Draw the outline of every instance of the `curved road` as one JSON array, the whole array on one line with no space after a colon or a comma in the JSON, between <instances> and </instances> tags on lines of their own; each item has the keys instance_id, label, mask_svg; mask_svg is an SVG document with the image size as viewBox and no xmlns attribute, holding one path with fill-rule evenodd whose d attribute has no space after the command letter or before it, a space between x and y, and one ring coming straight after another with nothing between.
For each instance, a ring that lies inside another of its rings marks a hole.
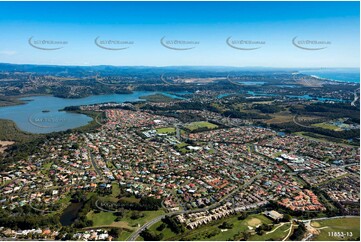
<instances>
[{"instance_id":1,"label":"curved road","mask_svg":"<svg viewBox=\"0 0 361 242\"><path fill-rule=\"evenodd\" d=\"M135 241L136 239L143 230L149 227L158 222L163 218L166 216L169 216L183 214L201 212L203 212L216 207L220 205L223 201L227 199L231 196L236 192L246 187L252 183L256 179L262 176L262 174L259 174L253 177L247 182L240 187L228 194L219 201L207 207L206 207L199 209L184 211L167 213L159 216L148 222L135 231L128 237L127 241Z\"/></svg>"}]
</instances>

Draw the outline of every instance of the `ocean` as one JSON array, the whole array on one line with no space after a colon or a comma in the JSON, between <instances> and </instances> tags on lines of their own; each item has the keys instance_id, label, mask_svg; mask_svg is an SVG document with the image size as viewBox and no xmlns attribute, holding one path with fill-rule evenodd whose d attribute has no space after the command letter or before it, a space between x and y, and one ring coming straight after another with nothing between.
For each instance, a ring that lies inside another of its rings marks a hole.
<instances>
[{"instance_id":1,"label":"ocean","mask_svg":"<svg viewBox=\"0 0 361 242\"><path fill-rule=\"evenodd\" d=\"M347 68L341 69L332 69L308 70L304 70L298 71L303 74L312 75L321 78L323 78L335 81L345 82L360 83L360 73L359 69L351 68Z\"/></svg>"}]
</instances>

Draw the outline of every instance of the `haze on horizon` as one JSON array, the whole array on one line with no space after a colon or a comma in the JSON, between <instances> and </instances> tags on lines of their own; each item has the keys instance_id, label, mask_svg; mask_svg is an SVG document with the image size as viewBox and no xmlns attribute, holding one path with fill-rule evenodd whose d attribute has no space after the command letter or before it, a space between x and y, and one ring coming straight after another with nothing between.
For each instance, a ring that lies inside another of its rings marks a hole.
<instances>
[{"instance_id":1,"label":"haze on horizon","mask_svg":"<svg viewBox=\"0 0 361 242\"><path fill-rule=\"evenodd\" d=\"M239 67L328 68L359 67L360 52L359 25L359 2L152 2L0 2L0 28L2 35L0 42L0 63L70 65L157 66L226 66ZM28 42L31 37L38 40L67 41L59 50L43 50L32 47ZM319 50L306 50L295 46L292 41L296 37L301 40L309 40L330 41L326 48ZM121 50L111 50L95 45L97 36L103 40L117 40L133 42ZM258 41L263 43L249 47L261 47L253 50L240 50L229 46L226 42L229 37L235 40ZM160 40L164 37L165 41L178 40L189 41L196 44L184 46L194 48L185 50L175 50L162 45Z\"/></svg>"}]
</instances>

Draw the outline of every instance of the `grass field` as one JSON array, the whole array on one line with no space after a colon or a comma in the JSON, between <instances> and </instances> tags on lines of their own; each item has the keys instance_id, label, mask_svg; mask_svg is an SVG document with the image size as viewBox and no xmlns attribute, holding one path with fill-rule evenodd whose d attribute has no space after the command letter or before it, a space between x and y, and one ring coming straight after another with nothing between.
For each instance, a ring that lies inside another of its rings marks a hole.
<instances>
[{"instance_id":1,"label":"grass field","mask_svg":"<svg viewBox=\"0 0 361 242\"><path fill-rule=\"evenodd\" d=\"M160 134L175 134L176 130L174 127L167 127L163 128L160 128L156 129L157 133Z\"/></svg>"},{"instance_id":2,"label":"grass field","mask_svg":"<svg viewBox=\"0 0 361 242\"><path fill-rule=\"evenodd\" d=\"M132 233L132 231L124 230L123 229L120 235L116 240L119 241L125 241Z\"/></svg>"},{"instance_id":3,"label":"grass field","mask_svg":"<svg viewBox=\"0 0 361 242\"><path fill-rule=\"evenodd\" d=\"M93 226L98 226L109 225L113 223L116 217L113 213L109 212L103 212L95 213L92 211L88 213L87 216L88 219L93 221Z\"/></svg>"},{"instance_id":4,"label":"grass field","mask_svg":"<svg viewBox=\"0 0 361 242\"><path fill-rule=\"evenodd\" d=\"M217 125L207 122L203 122L205 121L201 122L193 122L186 125L185 127L191 131L194 131L201 128L214 129L218 127Z\"/></svg>"},{"instance_id":5,"label":"grass field","mask_svg":"<svg viewBox=\"0 0 361 242\"><path fill-rule=\"evenodd\" d=\"M320 123L312 124L311 126L319 127L320 128L327 129L335 131L341 131L343 130L338 127L332 124L328 123L323 122L325 123Z\"/></svg>"},{"instance_id":6,"label":"grass field","mask_svg":"<svg viewBox=\"0 0 361 242\"><path fill-rule=\"evenodd\" d=\"M350 240L355 240L360 237L360 219L359 217L357 218L345 218L331 219L311 222L311 225L316 228L320 229L321 233L315 238L315 240L320 241L327 241ZM342 237L330 236L329 232L343 232L345 235L347 231L350 236L350 232L352 232L352 236Z\"/></svg>"}]
</instances>

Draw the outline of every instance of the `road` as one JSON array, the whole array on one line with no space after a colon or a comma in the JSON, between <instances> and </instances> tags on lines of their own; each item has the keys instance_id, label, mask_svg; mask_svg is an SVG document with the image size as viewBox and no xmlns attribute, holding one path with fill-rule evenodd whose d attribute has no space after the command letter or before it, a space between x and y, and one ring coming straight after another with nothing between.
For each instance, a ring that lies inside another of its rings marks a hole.
<instances>
[{"instance_id":1,"label":"road","mask_svg":"<svg viewBox=\"0 0 361 242\"><path fill-rule=\"evenodd\" d=\"M256 179L262 176L262 174L259 174L253 177L247 182L240 187L235 189L235 190L228 194L219 201L207 207L202 208L193 210L183 211L177 212L173 212L161 215L146 223L138 229L131 234L130 237L128 237L127 241L135 241L136 239L139 235L144 229L148 228L159 221L166 216L170 216L184 214L190 213L203 212L214 208L218 206L224 201L228 199L230 197L235 193L241 189L243 189L250 185Z\"/></svg>"},{"instance_id":2,"label":"road","mask_svg":"<svg viewBox=\"0 0 361 242\"><path fill-rule=\"evenodd\" d=\"M99 177L102 177L102 173L99 169L95 161L94 160L93 154L92 153L88 147L87 149L89 154L93 167L94 168L96 172Z\"/></svg>"},{"instance_id":3,"label":"road","mask_svg":"<svg viewBox=\"0 0 361 242\"><path fill-rule=\"evenodd\" d=\"M245 86L240 83L235 82L230 79L229 76L229 74L226 79L232 84L240 86Z\"/></svg>"},{"instance_id":4,"label":"road","mask_svg":"<svg viewBox=\"0 0 361 242\"><path fill-rule=\"evenodd\" d=\"M293 122L297 125L305 128L313 128L310 126L308 126L298 123L299 122L295 119L297 119L297 115L296 114L293 118Z\"/></svg>"},{"instance_id":5,"label":"road","mask_svg":"<svg viewBox=\"0 0 361 242\"><path fill-rule=\"evenodd\" d=\"M357 95L357 90L358 90L360 89L356 89L353 94L354 94L354 99L351 103L351 106L356 106L356 104L355 104L359 98Z\"/></svg>"}]
</instances>

